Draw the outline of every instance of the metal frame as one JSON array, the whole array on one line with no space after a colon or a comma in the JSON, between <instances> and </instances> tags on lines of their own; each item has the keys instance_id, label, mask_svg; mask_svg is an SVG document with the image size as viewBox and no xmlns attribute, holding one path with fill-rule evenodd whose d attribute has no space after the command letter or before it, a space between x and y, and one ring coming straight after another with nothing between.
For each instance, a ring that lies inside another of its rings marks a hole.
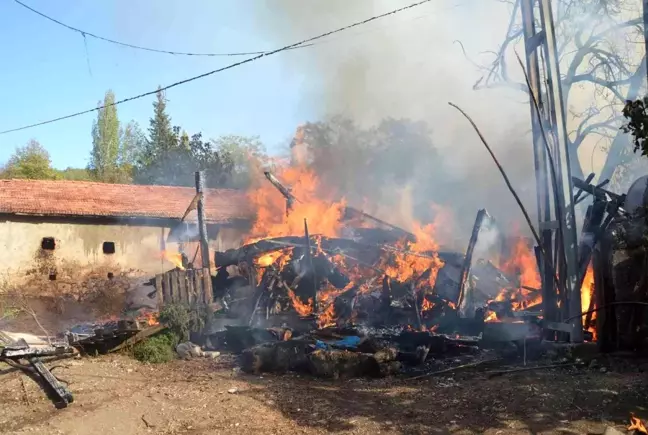
<instances>
[{"instance_id":1,"label":"metal frame","mask_svg":"<svg viewBox=\"0 0 648 435\"><path fill-rule=\"evenodd\" d=\"M541 260L543 288L543 308L547 338L554 335L554 330L569 331L571 342L583 342L583 332L579 317L568 325L559 324L561 318L572 317L581 313L577 239L570 165L570 152L567 147L564 101L555 35L551 0L520 0L522 17L527 69L531 88L541 109L540 117L531 98L531 112L539 226L541 232L542 250L545 255ZM542 92L538 54L538 49L542 49L547 64L544 77L548 88L546 92ZM556 274L560 294L556 298ZM551 160L547 155L547 145L551 152ZM554 171L548 166L553 159ZM549 138L551 143L544 144L545 138ZM557 305L560 298L561 308ZM538 13L536 18L536 4Z\"/></svg>"}]
</instances>

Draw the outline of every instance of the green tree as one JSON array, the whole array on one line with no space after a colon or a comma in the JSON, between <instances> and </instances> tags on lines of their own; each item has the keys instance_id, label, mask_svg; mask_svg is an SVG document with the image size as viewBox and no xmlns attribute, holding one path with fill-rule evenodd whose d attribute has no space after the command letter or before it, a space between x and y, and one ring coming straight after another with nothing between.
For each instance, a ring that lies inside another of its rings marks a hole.
<instances>
[{"instance_id":1,"label":"green tree","mask_svg":"<svg viewBox=\"0 0 648 435\"><path fill-rule=\"evenodd\" d=\"M158 91L156 99L153 104L154 112L149 125L148 139L137 156L134 171L134 181L139 184L152 184L190 186L194 185L194 172L198 170L206 170L208 179L206 184L211 187L223 185L227 179L230 167L229 160L224 160L211 142L203 141L200 133L190 136L178 126L171 126L171 118L167 112L167 101L162 91Z\"/></svg>"},{"instance_id":2,"label":"green tree","mask_svg":"<svg viewBox=\"0 0 648 435\"><path fill-rule=\"evenodd\" d=\"M154 110L154 116L150 119L149 130L149 144L151 151L151 155L154 156L158 153L162 153L173 150L177 147L178 135L174 130L171 123L171 118L167 112L167 100L163 91L159 89L156 95L156 100L153 104Z\"/></svg>"},{"instance_id":3,"label":"green tree","mask_svg":"<svg viewBox=\"0 0 648 435\"><path fill-rule=\"evenodd\" d=\"M102 107L98 110L97 118L93 124L92 131L92 139L93 144L88 169L96 180L106 182L116 182L122 179L118 162L120 149L120 129L115 102L115 94L110 90L106 92L103 102L98 104Z\"/></svg>"},{"instance_id":4,"label":"green tree","mask_svg":"<svg viewBox=\"0 0 648 435\"><path fill-rule=\"evenodd\" d=\"M147 145L147 141L145 136L138 123L134 121L130 121L120 132L120 139L119 152L117 162L119 168L120 178L120 182L132 182L134 175L135 167L140 156L145 152Z\"/></svg>"},{"instance_id":5,"label":"green tree","mask_svg":"<svg viewBox=\"0 0 648 435\"><path fill-rule=\"evenodd\" d=\"M254 136L250 137L231 135L225 135L211 141L215 149L219 154L225 165L228 166L228 179L224 182L228 187L239 188L245 188L249 186L255 171L260 173L260 166L266 164L268 160L265 147L258 137Z\"/></svg>"},{"instance_id":6,"label":"green tree","mask_svg":"<svg viewBox=\"0 0 648 435\"><path fill-rule=\"evenodd\" d=\"M17 148L15 152L10 158L5 167L2 178L42 179L40 180L52 180L57 178L57 173L51 166L51 161L49 153L36 140L32 139L25 146Z\"/></svg>"},{"instance_id":7,"label":"green tree","mask_svg":"<svg viewBox=\"0 0 648 435\"><path fill-rule=\"evenodd\" d=\"M77 181L89 181L93 179L92 174L85 168L75 168L69 167L63 170L56 170L57 177L64 180Z\"/></svg>"}]
</instances>

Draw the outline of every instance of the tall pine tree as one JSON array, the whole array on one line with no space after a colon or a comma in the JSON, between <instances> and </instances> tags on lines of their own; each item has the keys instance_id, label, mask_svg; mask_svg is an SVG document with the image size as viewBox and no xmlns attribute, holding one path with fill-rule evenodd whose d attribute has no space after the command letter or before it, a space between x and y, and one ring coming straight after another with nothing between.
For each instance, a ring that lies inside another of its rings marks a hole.
<instances>
[{"instance_id":1,"label":"tall pine tree","mask_svg":"<svg viewBox=\"0 0 648 435\"><path fill-rule=\"evenodd\" d=\"M153 104L154 110L154 116L150 119L149 132L149 142L155 156L175 149L177 145L177 137L171 124L171 119L167 112L166 99L165 94L159 87L156 96L156 100Z\"/></svg>"},{"instance_id":2,"label":"tall pine tree","mask_svg":"<svg viewBox=\"0 0 648 435\"><path fill-rule=\"evenodd\" d=\"M110 90L106 92L103 102L98 103L101 107L98 111L97 118L93 124L92 131L93 144L88 168L94 179L104 182L117 182L121 181L121 175L119 165L120 139L120 128L115 101L115 94Z\"/></svg>"}]
</instances>

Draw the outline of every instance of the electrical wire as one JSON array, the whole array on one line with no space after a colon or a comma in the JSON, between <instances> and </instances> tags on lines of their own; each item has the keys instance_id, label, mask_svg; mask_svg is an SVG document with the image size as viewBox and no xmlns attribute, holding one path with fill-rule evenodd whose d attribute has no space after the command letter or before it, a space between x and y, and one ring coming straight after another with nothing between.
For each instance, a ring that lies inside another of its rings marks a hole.
<instances>
[{"instance_id":1,"label":"electrical wire","mask_svg":"<svg viewBox=\"0 0 648 435\"><path fill-rule=\"evenodd\" d=\"M225 57L248 56L263 54L269 51L230 52L220 53L206 53L184 52L158 49L136 45L111 39L68 25L37 10L25 4L19 0L14 0L14 2L32 12L46 19L70 30L78 33L86 39L86 37L91 37L102 41L129 48L134 49L157 53L179 56L210 57ZM291 48L291 49L304 48L313 44L309 44Z\"/></svg>"},{"instance_id":2,"label":"electrical wire","mask_svg":"<svg viewBox=\"0 0 648 435\"><path fill-rule=\"evenodd\" d=\"M433 0L423 0L418 2L375 16L366 19L295 43L267 52L263 52L253 57L195 76L179 81L163 87L134 96L123 99L107 105L101 105L94 108L85 110L44 121L23 126L2 131L0 131L0 135L28 129L68 119L101 110L105 108L122 104L149 96L154 95L158 92L163 91L200 79L249 63L256 61L264 57L270 56L281 52L304 46L312 42L340 32L366 24L416 7L430 2Z\"/></svg>"}]
</instances>

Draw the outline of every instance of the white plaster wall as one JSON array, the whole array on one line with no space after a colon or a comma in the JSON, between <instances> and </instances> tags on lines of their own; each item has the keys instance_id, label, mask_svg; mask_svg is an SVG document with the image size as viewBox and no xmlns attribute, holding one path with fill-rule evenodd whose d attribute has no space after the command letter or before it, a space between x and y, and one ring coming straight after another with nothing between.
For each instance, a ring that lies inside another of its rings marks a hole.
<instances>
[{"instance_id":1,"label":"white plaster wall","mask_svg":"<svg viewBox=\"0 0 648 435\"><path fill-rule=\"evenodd\" d=\"M160 250L162 240L165 240L169 232L169 228L125 225L96 225L65 223L32 223L9 221L2 221L0 225L0 280L11 283L16 282L25 277L27 273L47 273L37 270L53 266L67 269L78 267L85 272L93 270L111 271L116 275L122 271L135 270L151 275L163 272L175 266L162 258ZM222 229L217 240L210 240L210 249L223 250L239 246L240 236L237 236L238 231L230 229ZM57 243L54 251L46 251L45 256L41 248L41 240L46 237L53 237ZM102 253L102 246L105 241L115 242L115 254L106 254ZM170 242L165 248L170 251L178 251L178 245Z\"/></svg>"},{"instance_id":2,"label":"white plaster wall","mask_svg":"<svg viewBox=\"0 0 648 435\"><path fill-rule=\"evenodd\" d=\"M27 272L37 268L42 257L41 242L44 237L53 237L57 243L54 251L46 251L49 263L61 267L65 264L85 269L99 267L109 270L114 269L115 275L122 270L139 269L146 273L155 273L169 268L170 264L163 264L160 258L160 239L168 234L168 230L160 228L117 225L87 225L64 223L32 223L5 221L0 224L0 264L4 265L3 278L11 280L24 277ZM105 241L115 242L115 254L106 254L102 253L102 246Z\"/></svg>"}]
</instances>

